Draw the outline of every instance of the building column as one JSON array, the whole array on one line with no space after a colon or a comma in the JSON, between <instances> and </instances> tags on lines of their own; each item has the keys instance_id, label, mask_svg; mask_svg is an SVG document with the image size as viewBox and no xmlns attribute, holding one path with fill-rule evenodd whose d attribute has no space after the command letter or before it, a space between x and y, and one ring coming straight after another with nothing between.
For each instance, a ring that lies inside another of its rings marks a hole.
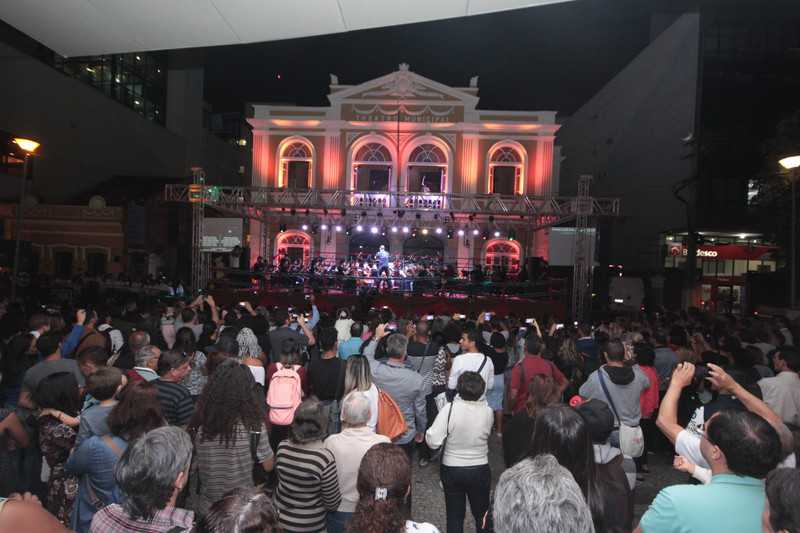
<instances>
[{"instance_id":1,"label":"building column","mask_svg":"<svg viewBox=\"0 0 800 533\"><path fill-rule=\"evenodd\" d=\"M252 167L251 185L254 187L268 187L272 184L270 183L269 150L269 137L268 133L262 130L257 130L253 132L252 151L253 156ZM254 262L256 257L260 255L266 259L271 255L269 252L266 225L259 221L250 219L249 223L250 245L250 265Z\"/></svg>"},{"instance_id":2,"label":"building column","mask_svg":"<svg viewBox=\"0 0 800 533\"><path fill-rule=\"evenodd\" d=\"M478 153L479 139L477 135L469 135L465 134L462 138L461 165L461 192L466 193L484 192L478 191L479 161Z\"/></svg>"},{"instance_id":3,"label":"building column","mask_svg":"<svg viewBox=\"0 0 800 533\"><path fill-rule=\"evenodd\" d=\"M323 167L323 176L320 182L323 189L337 189L346 188L341 186L341 136L339 131L334 132L326 132Z\"/></svg>"},{"instance_id":4,"label":"building column","mask_svg":"<svg viewBox=\"0 0 800 533\"><path fill-rule=\"evenodd\" d=\"M528 193L540 196L551 196L553 193L553 173L554 137L550 136L537 139L536 146L535 160L533 167L534 170L533 183L529 180L529 186Z\"/></svg>"}]
</instances>

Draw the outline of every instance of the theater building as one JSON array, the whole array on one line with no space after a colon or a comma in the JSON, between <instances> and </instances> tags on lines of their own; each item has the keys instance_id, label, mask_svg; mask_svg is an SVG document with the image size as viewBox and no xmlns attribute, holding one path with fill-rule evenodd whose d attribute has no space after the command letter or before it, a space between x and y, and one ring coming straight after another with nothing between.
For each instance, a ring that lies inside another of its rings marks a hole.
<instances>
[{"instance_id":1,"label":"theater building","mask_svg":"<svg viewBox=\"0 0 800 533\"><path fill-rule=\"evenodd\" d=\"M539 218L516 215L518 206L557 195L560 152L553 140L558 127L555 111L510 111L478 109L478 77L471 79L468 87L450 87L412 72L405 63L399 70L358 85L344 85L332 74L327 107L251 104L248 121L253 128L252 187L263 187L273 213L263 222L250 223L250 253L276 259L285 255L307 262L313 257L342 258L359 253L372 253L383 243L393 255L429 254L464 269L478 263L492 267L502 265L513 271L529 256L548 257L548 233Z\"/></svg>"}]
</instances>

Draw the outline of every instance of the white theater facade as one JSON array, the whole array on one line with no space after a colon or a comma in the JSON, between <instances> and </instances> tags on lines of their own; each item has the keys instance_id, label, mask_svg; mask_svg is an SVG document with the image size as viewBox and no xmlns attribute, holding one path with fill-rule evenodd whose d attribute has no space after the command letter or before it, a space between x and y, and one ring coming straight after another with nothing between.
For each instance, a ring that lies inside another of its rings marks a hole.
<instances>
[{"instance_id":1,"label":"white theater facade","mask_svg":"<svg viewBox=\"0 0 800 533\"><path fill-rule=\"evenodd\" d=\"M559 148L553 145L557 128L555 111L502 111L478 109L477 78L472 78L469 87L449 87L410 71L407 65L401 65L398 71L359 85L342 85L332 74L328 107L302 107L282 105L252 104L249 121L253 128L252 186L287 191L278 213L261 223L252 221L250 235L251 255L288 256L306 261L315 256L343 258L383 242L392 254L407 254L438 248L444 261L463 269L477 263L490 266L501 264L515 271L526 257L548 257L547 229L530 230L537 220L504 214L504 205L557 195ZM319 205L302 203L322 191L326 198L345 202L342 209L319 209ZM494 211L478 212L463 207L476 198Z\"/></svg>"}]
</instances>

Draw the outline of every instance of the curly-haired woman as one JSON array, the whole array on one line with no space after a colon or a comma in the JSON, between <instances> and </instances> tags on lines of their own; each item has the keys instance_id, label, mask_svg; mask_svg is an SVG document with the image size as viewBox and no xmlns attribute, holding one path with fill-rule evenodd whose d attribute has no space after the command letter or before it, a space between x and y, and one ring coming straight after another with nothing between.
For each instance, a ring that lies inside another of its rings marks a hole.
<instances>
[{"instance_id":1,"label":"curly-haired woman","mask_svg":"<svg viewBox=\"0 0 800 533\"><path fill-rule=\"evenodd\" d=\"M193 435L195 449L191 471L192 507L197 515L202 516L206 514L210 505L231 490L239 487L252 488L254 484L252 473L254 463L251 447L255 449L256 458L266 472L273 469L273 455L264 421L264 401L248 368L231 359L222 363L210 377L189 425L189 431Z\"/></svg>"},{"instance_id":2,"label":"curly-haired woman","mask_svg":"<svg viewBox=\"0 0 800 533\"><path fill-rule=\"evenodd\" d=\"M411 478L411 466L406 454L399 446L387 443L375 445L367 451L361 462L358 475L357 485L359 500L348 529L348 533L359 533L368 531L372 533L440 533L436 527L427 523L417 523L407 519L408 508L404 501L410 496Z\"/></svg>"}]
</instances>

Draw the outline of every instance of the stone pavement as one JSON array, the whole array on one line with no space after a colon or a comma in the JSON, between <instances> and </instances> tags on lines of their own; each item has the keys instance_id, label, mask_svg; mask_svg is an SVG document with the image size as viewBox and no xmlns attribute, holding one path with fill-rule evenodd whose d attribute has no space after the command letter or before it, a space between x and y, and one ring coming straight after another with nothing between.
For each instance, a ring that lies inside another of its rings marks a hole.
<instances>
[{"instance_id":1,"label":"stone pavement","mask_svg":"<svg viewBox=\"0 0 800 533\"><path fill-rule=\"evenodd\" d=\"M422 469L415 463L413 469L413 491L412 518L416 521L429 522L437 526L442 533L446 531L446 518L443 491L439 484L439 472L438 463L433 463ZM673 469L671 465L672 457L649 455L650 473L645 475L645 480L637 483L634 493L634 502L635 524L661 488L675 484L688 482L689 476ZM490 440L490 463L494 487L504 468L501 442L493 435ZM468 507L464 529L465 533L475 533L475 526Z\"/></svg>"}]
</instances>

